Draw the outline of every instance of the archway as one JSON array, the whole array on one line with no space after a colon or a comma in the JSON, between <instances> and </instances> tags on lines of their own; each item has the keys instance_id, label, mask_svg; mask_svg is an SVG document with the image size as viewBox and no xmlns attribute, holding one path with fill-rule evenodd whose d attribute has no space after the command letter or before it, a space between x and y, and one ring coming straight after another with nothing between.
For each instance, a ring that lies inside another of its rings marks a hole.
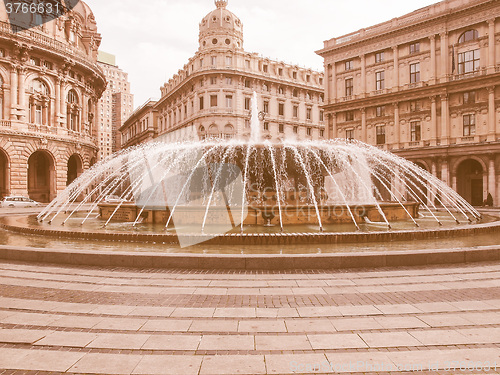
<instances>
[{"instance_id":1,"label":"archway","mask_svg":"<svg viewBox=\"0 0 500 375\"><path fill-rule=\"evenodd\" d=\"M82 172L83 168L82 166L83 164L81 159L79 155L75 154L74 154L69 158L67 166L68 169L67 172L67 186L71 184Z\"/></svg>"},{"instance_id":2,"label":"archway","mask_svg":"<svg viewBox=\"0 0 500 375\"><path fill-rule=\"evenodd\" d=\"M0 150L0 199L2 199L9 194L9 164L7 156L3 150Z\"/></svg>"},{"instance_id":3,"label":"archway","mask_svg":"<svg viewBox=\"0 0 500 375\"><path fill-rule=\"evenodd\" d=\"M28 193L30 198L36 201L43 202L49 202L55 195L55 165L52 157L47 151L37 151L31 155L28 161Z\"/></svg>"},{"instance_id":4,"label":"archway","mask_svg":"<svg viewBox=\"0 0 500 375\"><path fill-rule=\"evenodd\" d=\"M483 177L484 171L482 166L478 161L471 159L467 159L460 163L457 169L457 192L472 205L479 206L483 204Z\"/></svg>"}]
</instances>

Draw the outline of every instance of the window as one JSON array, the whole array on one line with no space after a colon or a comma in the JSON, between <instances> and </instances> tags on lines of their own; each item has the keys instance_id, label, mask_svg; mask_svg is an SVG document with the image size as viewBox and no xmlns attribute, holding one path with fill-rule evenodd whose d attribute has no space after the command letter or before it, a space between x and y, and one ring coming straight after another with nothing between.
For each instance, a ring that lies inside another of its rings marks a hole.
<instances>
[{"instance_id":1,"label":"window","mask_svg":"<svg viewBox=\"0 0 500 375\"><path fill-rule=\"evenodd\" d=\"M268 73L268 65L263 65L263 71L264 73Z\"/></svg>"},{"instance_id":2,"label":"window","mask_svg":"<svg viewBox=\"0 0 500 375\"><path fill-rule=\"evenodd\" d=\"M418 63L412 63L414 64L410 64L410 83L416 83L420 81L420 64Z\"/></svg>"},{"instance_id":3,"label":"window","mask_svg":"<svg viewBox=\"0 0 500 375\"><path fill-rule=\"evenodd\" d=\"M410 122L410 136L411 142L417 142L421 140L421 125L419 121L414 121Z\"/></svg>"},{"instance_id":4,"label":"window","mask_svg":"<svg viewBox=\"0 0 500 375\"><path fill-rule=\"evenodd\" d=\"M246 80L245 81L245 87L247 88L251 88L251 84L249 79L248 79Z\"/></svg>"},{"instance_id":5,"label":"window","mask_svg":"<svg viewBox=\"0 0 500 375\"><path fill-rule=\"evenodd\" d=\"M476 99L475 101L476 96L475 91L471 91L467 92L464 92L463 95L463 104L466 104L475 103Z\"/></svg>"},{"instance_id":6,"label":"window","mask_svg":"<svg viewBox=\"0 0 500 375\"><path fill-rule=\"evenodd\" d=\"M324 111L321 110L319 113L319 121L324 121Z\"/></svg>"},{"instance_id":7,"label":"window","mask_svg":"<svg viewBox=\"0 0 500 375\"><path fill-rule=\"evenodd\" d=\"M267 91L266 92L270 91L269 89L269 85L266 83L264 83L263 86L263 91Z\"/></svg>"},{"instance_id":8,"label":"window","mask_svg":"<svg viewBox=\"0 0 500 375\"><path fill-rule=\"evenodd\" d=\"M345 70L347 71L353 69L354 66L353 61L354 60L350 60L345 62Z\"/></svg>"},{"instance_id":9,"label":"window","mask_svg":"<svg viewBox=\"0 0 500 375\"><path fill-rule=\"evenodd\" d=\"M354 139L354 129L346 129L346 139L350 140Z\"/></svg>"},{"instance_id":10,"label":"window","mask_svg":"<svg viewBox=\"0 0 500 375\"><path fill-rule=\"evenodd\" d=\"M297 73L295 70L292 74L292 78L295 79L297 79Z\"/></svg>"},{"instance_id":11,"label":"window","mask_svg":"<svg viewBox=\"0 0 500 375\"><path fill-rule=\"evenodd\" d=\"M264 101L263 106L263 112L268 113L269 113L269 101Z\"/></svg>"},{"instance_id":12,"label":"window","mask_svg":"<svg viewBox=\"0 0 500 375\"><path fill-rule=\"evenodd\" d=\"M293 107L293 116L294 118L298 118L298 107L299 106L295 105Z\"/></svg>"},{"instance_id":13,"label":"window","mask_svg":"<svg viewBox=\"0 0 500 375\"><path fill-rule=\"evenodd\" d=\"M200 87L203 87L204 85L204 79L202 79L204 78L200 79Z\"/></svg>"},{"instance_id":14,"label":"window","mask_svg":"<svg viewBox=\"0 0 500 375\"><path fill-rule=\"evenodd\" d=\"M231 65L232 67L232 57L230 56L226 56L226 66L230 67Z\"/></svg>"},{"instance_id":15,"label":"window","mask_svg":"<svg viewBox=\"0 0 500 375\"><path fill-rule=\"evenodd\" d=\"M245 60L245 64L246 68L248 68L249 70L250 66L250 60Z\"/></svg>"},{"instance_id":16,"label":"window","mask_svg":"<svg viewBox=\"0 0 500 375\"><path fill-rule=\"evenodd\" d=\"M200 68L203 67L203 59L201 59L200 58L199 63Z\"/></svg>"},{"instance_id":17,"label":"window","mask_svg":"<svg viewBox=\"0 0 500 375\"><path fill-rule=\"evenodd\" d=\"M246 97L245 100L245 110L250 110L251 102L251 98Z\"/></svg>"},{"instance_id":18,"label":"window","mask_svg":"<svg viewBox=\"0 0 500 375\"><path fill-rule=\"evenodd\" d=\"M385 138L385 126L383 125L381 126L377 126L376 129L376 143L377 145L381 145L385 144L386 139Z\"/></svg>"},{"instance_id":19,"label":"window","mask_svg":"<svg viewBox=\"0 0 500 375\"><path fill-rule=\"evenodd\" d=\"M78 97L74 90L69 90L67 97L67 125L69 130L75 131L79 131L79 125L80 109Z\"/></svg>"},{"instance_id":20,"label":"window","mask_svg":"<svg viewBox=\"0 0 500 375\"><path fill-rule=\"evenodd\" d=\"M298 126L293 126L293 133L296 134L298 133Z\"/></svg>"},{"instance_id":21,"label":"window","mask_svg":"<svg viewBox=\"0 0 500 375\"><path fill-rule=\"evenodd\" d=\"M279 109L278 113L280 116L284 116L285 109L284 108L284 103L279 103L278 105L278 109Z\"/></svg>"},{"instance_id":22,"label":"window","mask_svg":"<svg viewBox=\"0 0 500 375\"><path fill-rule=\"evenodd\" d=\"M233 98L233 96L231 95L226 95L226 107L228 108L232 108L233 106L232 102Z\"/></svg>"},{"instance_id":23,"label":"window","mask_svg":"<svg viewBox=\"0 0 500 375\"><path fill-rule=\"evenodd\" d=\"M312 118L312 110L311 108L307 108L306 113L306 118L307 120L311 120Z\"/></svg>"},{"instance_id":24,"label":"window","mask_svg":"<svg viewBox=\"0 0 500 375\"><path fill-rule=\"evenodd\" d=\"M348 97L353 95L353 78L349 78L345 80L345 96Z\"/></svg>"},{"instance_id":25,"label":"window","mask_svg":"<svg viewBox=\"0 0 500 375\"><path fill-rule=\"evenodd\" d=\"M213 85L217 84L217 78L215 77L211 77L210 79L210 83Z\"/></svg>"},{"instance_id":26,"label":"window","mask_svg":"<svg viewBox=\"0 0 500 375\"><path fill-rule=\"evenodd\" d=\"M210 98L210 106L213 107L217 107L218 103L217 102L217 95L211 95Z\"/></svg>"},{"instance_id":27,"label":"window","mask_svg":"<svg viewBox=\"0 0 500 375\"><path fill-rule=\"evenodd\" d=\"M279 124L279 133L284 133L284 124Z\"/></svg>"},{"instance_id":28,"label":"window","mask_svg":"<svg viewBox=\"0 0 500 375\"><path fill-rule=\"evenodd\" d=\"M384 52L379 52L375 54L375 63L379 63L384 61L385 57L384 56Z\"/></svg>"},{"instance_id":29,"label":"window","mask_svg":"<svg viewBox=\"0 0 500 375\"><path fill-rule=\"evenodd\" d=\"M295 89L293 91L293 97L298 97L298 91L299 90Z\"/></svg>"},{"instance_id":30,"label":"window","mask_svg":"<svg viewBox=\"0 0 500 375\"><path fill-rule=\"evenodd\" d=\"M465 32L461 34L459 38L458 43L462 43L467 42L473 40L475 40L479 38L479 34L477 30L472 29L472 30L465 31Z\"/></svg>"},{"instance_id":31,"label":"window","mask_svg":"<svg viewBox=\"0 0 500 375\"><path fill-rule=\"evenodd\" d=\"M354 119L354 111L349 111L345 112L345 121L353 121Z\"/></svg>"},{"instance_id":32,"label":"window","mask_svg":"<svg viewBox=\"0 0 500 375\"><path fill-rule=\"evenodd\" d=\"M216 66L217 64L217 58L216 56L212 56L211 59L211 64L212 66Z\"/></svg>"},{"instance_id":33,"label":"window","mask_svg":"<svg viewBox=\"0 0 500 375\"><path fill-rule=\"evenodd\" d=\"M310 82L310 75L306 75L306 82Z\"/></svg>"},{"instance_id":34,"label":"window","mask_svg":"<svg viewBox=\"0 0 500 375\"><path fill-rule=\"evenodd\" d=\"M376 117L381 117L385 116L385 106L377 106L376 109Z\"/></svg>"},{"instance_id":35,"label":"window","mask_svg":"<svg viewBox=\"0 0 500 375\"><path fill-rule=\"evenodd\" d=\"M284 69L280 68L278 70L278 75L281 76L283 75L283 70Z\"/></svg>"},{"instance_id":36,"label":"window","mask_svg":"<svg viewBox=\"0 0 500 375\"><path fill-rule=\"evenodd\" d=\"M421 43L417 42L409 45L409 53L412 54L419 53L420 51L420 44Z\"/></svg>"},{"instance_id":37,"label":"window","mask_svg":"<svg viewBox=\"0 0 500 375\"><path fill-rule=\"evenodd\" d=\"M467 137L467 136L471 136L475 135L476 125L475 118L475 114L468 114L463 116L463 135Z\"/></svg>"},{"instance_id":38,"label":"window","mask_svg":"<svg viewBox=\"0 0 500 375\"><path fill-rule=\"evenodd\" d=\"M264 122L264 125L263 126L265 131L269 131L269 122Z\"/></svg>"},{"instance_id":39,"label":"window","mask_svg":"<svg viewBox=\"0 0 500 375\"><path fill-rule=\"evenodd\" d=\"M411 101L410 104L410 112L418 112L420 109L420 102L418 101Z\"/></svg>"},{"instance_id":40,"label":"window","mask_svg":"<svg viewBox=\"0 0 500 375\"><path fill-rule=\"evenodd\" d=\"M473 72L479 70L480 56L479 49L465 52L458 54L458 74L463 74Z\"/></svg>"},{"instance_id":41,"label":"window","mask_svg":"<svg viewBox=\"0 0 500 375\"><path fill-rule=\"evenodd\" d=\"M324 131L322 128L320 131L320 137L323 138L324 138Z\"/></svg>"},{"instance_id":42,"label":"window","mask_svg":"<svg viewBox=\"0 0 500 375\"><path fill-rule=\"evenodd\" d=\"M278 94L284 95L282 94L284 94L284 90L283 87L280 86L278 89Z\"/></svg>"},{"instance_id":43,"label":"window","mask_svg":"<svg viewBox=\"0 0 500 375\"><path fill-rule=\"evenodd\" d=\"M375 73L376 85L376 89L377 91L382 90L385 88L385 73L384 71L380 71Z\"/></svg>"},{"instance_id":44,"label":"window","mask_svg":"<svg viewBox=\"0 0 500 375\"><path fill-rule=\"evenodd\" d=\"M226 77L226 84L228 85L232 85L232 78L230 77Z\"/></svg>"},{"instance_id":45,"label":"window","mask_svg":"<svg viewBox=\"0 0 500 375\"><path fill-rule=\"evenodd\" d=\"M199 98L199 109L202 110L204 109L204 98L205 97L201 96Z\"/></svg>"}]
</instances>

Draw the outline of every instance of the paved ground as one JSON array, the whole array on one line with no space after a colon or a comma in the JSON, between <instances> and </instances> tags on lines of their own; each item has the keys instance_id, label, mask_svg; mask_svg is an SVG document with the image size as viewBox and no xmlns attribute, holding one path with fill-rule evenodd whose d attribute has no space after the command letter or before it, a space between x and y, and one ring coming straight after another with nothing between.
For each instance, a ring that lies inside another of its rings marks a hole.
<instances>
[{"instance_id":1,"label":"paved ground","mask_svg":"<svg viewBox=\"0 0 500 375\"><path fill-rule=\"evenodd\" d=\"M422 374L500 373L500 263L417 268L295 273L201 272L86 268L8 263L0 264L0 370L0 374L164 374L187 375L329 373L399 374L406 370L423 370Z\"/></svg>"}]
</instances>

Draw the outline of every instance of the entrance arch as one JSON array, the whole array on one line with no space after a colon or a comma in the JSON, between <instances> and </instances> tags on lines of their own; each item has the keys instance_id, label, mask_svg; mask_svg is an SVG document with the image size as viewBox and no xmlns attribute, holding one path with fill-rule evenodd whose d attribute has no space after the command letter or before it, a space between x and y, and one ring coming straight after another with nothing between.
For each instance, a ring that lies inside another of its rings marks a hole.
<instances>
[{"instance_id":1,"label":"entrance arch","mask_svg":"<svg viewBox=\"0 0 500 375\"><path fill-rule=\"evenodd\" d=\"M0 149L0 199L10 194L9 193L9 161L7 155L4 151Z\"/></svg>"},{"instance_id":2,"label":"entrance arch","mask_svg":"<svg viewBox=\"0 0 500 375\"><path fill-rule=\"evenodd\" d=\"M28 193L30 198L36 201L47 203L55 196L55 165L53 157L46 151L36 151L28 158Z\"/></svg>"},{"instance_id":3,"label":"entrance arch","mask_svg":"<svg viewBox=\"0 0 500 375\"><path fill-rule=\"evenodd\" d=\"M456 176L457 180L457 192L472 205L479 206L483 204L483 179L484 171L482 165L476 160L472 159L468 159L461 162L458 167Z\"/></svg>"},{"instance_id":4,"label":"entrance arch","mask_svg":"<svg viewBox=\"0 0 500 375\"><path fill-rule=\"evenodd\" d=\"M82 173L83 169L83 163L81 158L78 154L74 154L69 158L67 166L67 186L69 185Z\"/></svg>"}]
</instances>

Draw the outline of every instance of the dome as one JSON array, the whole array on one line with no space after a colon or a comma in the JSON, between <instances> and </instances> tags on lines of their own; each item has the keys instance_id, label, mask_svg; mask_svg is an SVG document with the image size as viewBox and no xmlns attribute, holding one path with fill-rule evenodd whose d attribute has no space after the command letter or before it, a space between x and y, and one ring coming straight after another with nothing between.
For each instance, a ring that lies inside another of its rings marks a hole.
<instances>
[{"instance_id":1,"label":"dome","mask_svg":"<svg viewBox=\"0 0 500 375\"><path fill-rule=\"evenodd\" d=\"M243 49L243 25L239 18L226 9L228 1L224 0L215 0L216 9L211 12L203 18L200 24L200 30L199 37L200 49L218 47L222 47L234 49Z\"/></svg>"}]
</instances>

